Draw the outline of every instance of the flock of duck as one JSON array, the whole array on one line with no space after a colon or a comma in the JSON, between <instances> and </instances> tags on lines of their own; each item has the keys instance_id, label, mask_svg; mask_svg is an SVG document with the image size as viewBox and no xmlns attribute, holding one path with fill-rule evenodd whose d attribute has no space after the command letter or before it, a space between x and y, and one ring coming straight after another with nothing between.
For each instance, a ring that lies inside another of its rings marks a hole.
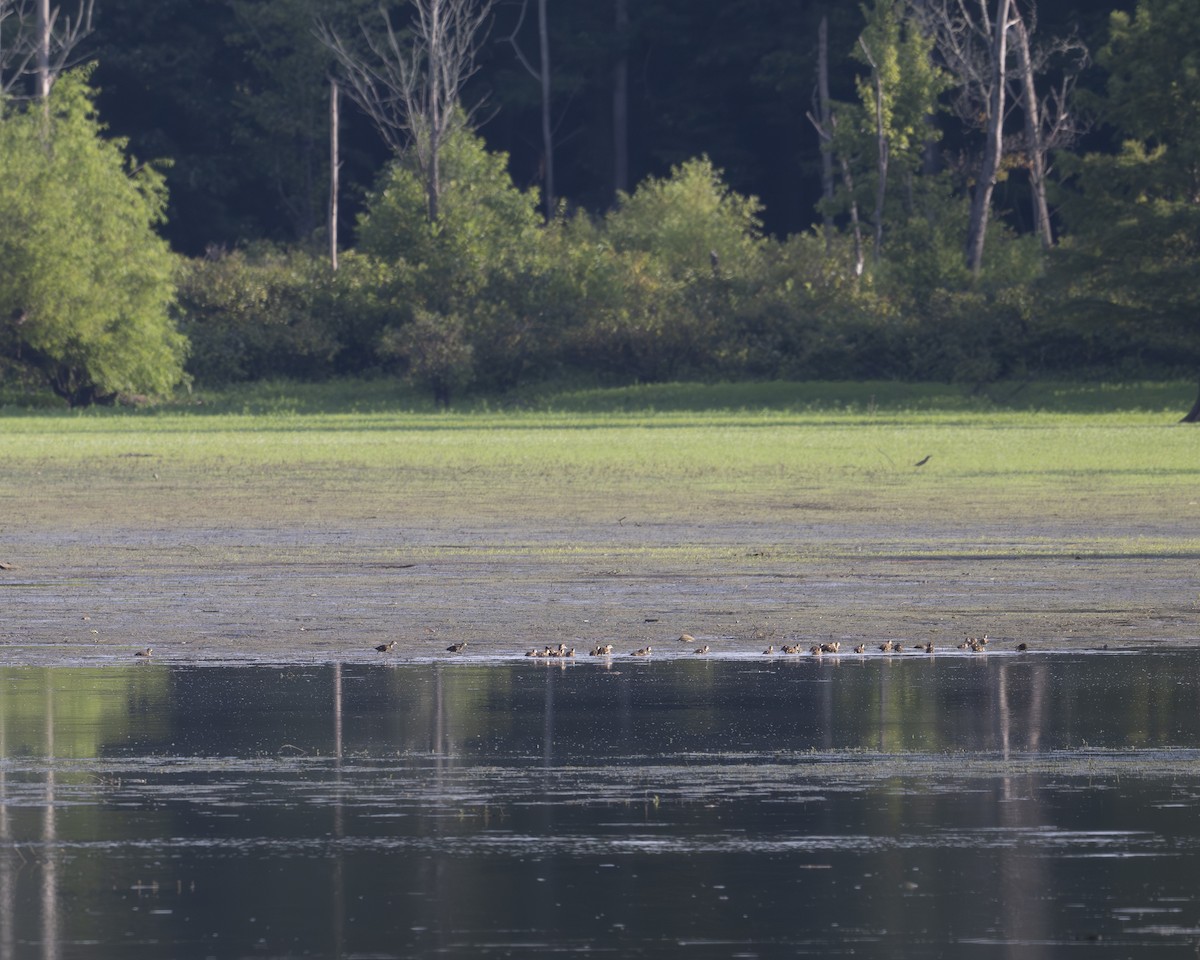
<instances>
[{"instance_id":1,"label":"flock of duck","mask_svg":"<svg viewBox=\"0 0 1200 960\"><path fill-rule=\"evenodd\" d=\"M532 658L574 658L577 650L561 643L555 647L549 645L531 649L524 656ZM898 642L888 640L878 645L878 651L888 654L910 652L932 654L936 651L933 643L917 644L907 647ZM809 654L816 657L840 654L841 644L837 640L825 643L811 645L808 649ZM958 650L968 650L976 653L985 652L989 638L986 634L980 637L968 637L956 646ZM773 644L762 651L763 655L774 656L777 652L787 655L797 655L805 652L801 644L784 644L777 650ZM590 652L591 657L611 657L614 653L614 644L602 644L594 647ZM645 657L651 656L653 648L648 645L631 651L630 656ZM386 653L393 651L398 642L393 640L374 647L377 652ZM468 646L465 640L450 645L445 649L451 653L460 653ZM702 644L694 649L693 654L703 656L711 652L708 644ZM696 642L692 635L685 633L678 638L679 643L692 644ZM135 657L150 657L153 652L152 646L135 652ZM861 643L853 647L853 652L860 655L867 654L867 644ZM1029 646L1023 642L1016 646L1017 652L1026 652Z\"/></svg>"},{"instance_id":2,"label":"flock of duck","mask_svg":"<svg viewBox=\"0 0 1200 960\"><path fill-rule=\"evenodd\" d=\"M901 642L887 640L877 646L879 651L886 654L897 654L909 651L918 653L933 654L936 648L932 642L905 647ZM576 650L560 643L557 647L548 645L528 650L524 656L532 658L570 658L576 656ZM956 649L978 653L985 652L990 638L986 634L979 637L966 637ZM812 644L807 650L811 656L838 655L841 651L841 644L838 640L819 644ZM766 656L774 656L777 652L786 655L800 655L806 650L801 644L784 644L778 649L772 644L761 652ZM595 646L590 652L590 656L609 657L613 655L614 647L611 643ZM630 656L646 657L652 654L653 649L650 645L631 651ZM711 652L707 643L694 648L694 654L703 656ZM696 642L692 635L685 633L678 638L679 643L691 644ZM866 643L861 643L852 648L855 654L863 655L868 652ZM1016 646L1017 652L1027 652L1028 644L1022 642Z\"/></svg>"}]
</instances>

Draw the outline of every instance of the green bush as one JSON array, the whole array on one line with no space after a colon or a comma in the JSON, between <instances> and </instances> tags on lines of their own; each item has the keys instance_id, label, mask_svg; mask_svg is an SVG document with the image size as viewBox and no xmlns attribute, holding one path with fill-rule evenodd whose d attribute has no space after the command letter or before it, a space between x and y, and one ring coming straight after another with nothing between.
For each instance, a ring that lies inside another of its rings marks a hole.
<instances>
[{"instance_id":1,"label":"green bush","mask_svg":"<svg viewBox=\"0 0 1200 960\"><path fill-rule=\"evenodd\" d=\"M312 378L332 374L341 345L331 320L334 292L329 265L302 250L287 250L265 245L237 251L212 251L208 256L185 263L179 271L179 312L181 329L187 334L193 346L187 369L202 383L221 383L281 377Z\"/></svg>"}]
</instances>

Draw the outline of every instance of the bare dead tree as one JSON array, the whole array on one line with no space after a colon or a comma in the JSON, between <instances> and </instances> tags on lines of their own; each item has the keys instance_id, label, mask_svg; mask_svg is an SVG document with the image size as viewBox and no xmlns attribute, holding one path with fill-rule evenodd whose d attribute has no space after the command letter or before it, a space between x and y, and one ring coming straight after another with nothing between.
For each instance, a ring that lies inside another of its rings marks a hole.
<instances>
[{"instance_id":1,"label":"bare dead tree","mask_svg":"<svg viewBox=\"0 0 1200 960\"><path fill-rule=\"evenodd\" d=\"M517 35L527 14L528 0L522 0L521 10L517 22L507 40L513 48L519 61L539 83L541 91L541 128L543 144L544 196L545 215L547 222L553 217L557 202L554 177L554 141L551 108L551 73L547 10L547 0L538 0L539 66L536 70L525 55L517 40Z\"/></svg>"},{"instance_id":2,"label":"bare dead tree","mask_svg":"<svg viewBox=\"0 0 1200 960\"><path fill-rule=\"evenodd\" d=\"M1023 106L1028 168L1030 173L1035 230L1044 249L1048 250L1054 245L1045 186L1045 152L1041 140L1040 99L1037 94L1028 31L1018 11L1015 24L1014 35L1019 71L1020 95Z\"/></svg>"},{"instance_id":3,"label":"bare dead tree","mask_svg":"<svg viewBox=\"0 0 1200 960\"><path fill-rule=\"evenodd\" d=\"M817 102L817 120L815 124L819 137L821 130L831 130L832 126L828 52L828 15L823 15L820 21L818 31ZM821 162L821 180L824 205L822 213L823 227L827 252L831 249L833 237L833 219L831 207L834 196L834 158L826 139L822 137Z\"/></svg>"},{"instance_id":4,"label":"bare dead tree","mask_svg":"<svg viewBox=\"0 0 1200 960\"><path fill-rule=\"evenodd\" d=\"M1030 178L1035 230L1044 248L1048 250L1054 245L1046 187L1050 171L1049 152L1071 146L1084 130L1084 124L1067 108L1079 76L1091 61L1086 46L1075 35L1054 39L1044 46L1036 47L1030 41L1036 27L1036 5L1031 3L1029 14L1024 17L1014 6L1014 42L1019 70L1018 93L1024 113L1024 136L1023 151ZM1052 72L1058 76L1058 85L1039 95L1037 79Z\"/></svg>"},{"instance_id":5,"label":"bare dead tree","mask_svg":"<svg viewBox=\"0 0 1200 960\"><path fill-rule=\"evenodd\" d=\"M613 70L613 102L614 194L629 191L629 105L628 96L630 19L627 0L615 0L615 33L618 51Z\"/></svg>"},{"instance_id":6,"label":"bare dead tree","mask_svg":"<svg viewBox=\"0 0 1200 960\"><path fill-rule=\"evenodd\" d=\"M340 90L337 78L331 78L330 87L330 186L328 222L330 264L333 271L338 271L338 228L339 184L341 163L339 153L340 119Z\"/></svg>"},{"instance_id":7,"label":"bare dead tree","mask_svg":"<svg viewBox=\"0 0 1200 960\"><path fill-rule=\"evenodd\" d=\"M1012 25L1012 0L925 0L912 8L934 39L937 50L952 74L959 82L954 99L955 112L966 123L980 129L984 137L984 148L976 171L965 250L968 267L976 274L981 270L992 196L1003 158L1003 127L1006 103L1008 38Z\"/></svg>"},{"instance_id":8,"label":"bare dead tree","mask_svg":"<svg viewBox=\"0 0 1200 960\"><path fill-rule=\"evenodd\" d=\"M873 220L874 233L873 262L877 267L881 254L883 235L883 220L889 162L890 144L884 122L883 109L884 92L879 68L867 43L861 36L858 42L868 65L872 70L875 116L877 184Z\"/></svg>"},{"instance_id":9,"label":"bare dead tree","mask_svg":"<svg viewBox=\"0 0 1200 960\"><path fill-rule=\"evenodd\" d=\"M33 97L43 99L48 95L54 80L59 74L77 63L76 48L92 31L94 0L77 0L72 13L63 14L61 7L51 6L49 0L0 0L0 96L17 98L22 84L31 76L35 79Z\"/></svg>"},{"instance_id":10,"label":"bare dead tree","mask_svg":"<svg viewBox=\"0 0 1200 960\"><path fill-rule=\"evenodd\" d=\"M361 46L349 44L325 21L318 25L317 34L344 70L349 95L366 112L389 147L399 155L411 150L426 191L428 220L437 221L441 194L440 154L447 136L471 121L480 104L468 107L461 102L463 87L476 70L476 59L495 0L411 0L412 18L408 31L398 32L385 6L379 7L379 30L360 20Z\"/></svg>"},{"instance_id":11,"label":"bare dead tree","mask_svg":"<svg viewBox=\"0 0 1200 960\"><path fill-rule=\"evenodd\" d=\"M862 275L865 265L863 237L853 174L849 161L844 155L837 153L836 159L839 165L843 187L848 199L854 255L854 272L856 277ZM834 148L837 116L831 109L824 121L810 109L806 114L816 131L820 140L822 152L829 156L832 164L836 152ZM831 242L832 233L827 235L827 249Z\"/></svg>"}]
</instances>

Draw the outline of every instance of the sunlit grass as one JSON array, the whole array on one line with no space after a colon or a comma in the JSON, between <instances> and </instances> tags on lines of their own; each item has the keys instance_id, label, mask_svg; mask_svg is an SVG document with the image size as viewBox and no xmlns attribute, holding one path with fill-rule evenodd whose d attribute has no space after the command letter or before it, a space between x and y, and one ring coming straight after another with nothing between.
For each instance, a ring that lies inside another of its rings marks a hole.
<instances>
[{"instance_id":1,"label":"sunlit grass","mask_svg":"<svg viewBox=\"0 0 1200 960\"><path fill-rule=\"evenodd\" d=\"M1187 383L1122 387L1034 384L1006 389L1023 398L1020 408L945 387L880 384L678 386L557 395L536 408L442 412L388 406L390 394L349 397L363 385L260 385L197 405L138 412L43 413L0 418L1 495L25 501L69 494L77 509L86 489L101 498L91 509L184 515L210 501L234 515L286 516L308 505L334 516L403 505L435 515L702 517L705 511L751 517L789 509L817 509L847 513L947 512L964 516L1052 511L1059 515L1139 509L1137 498L1154 496L1192 504L1200 465L1195 428L1175 422L1191 397ZM123 502L122 491L137 493L139 506ZM311 410L323 396L332 412Z\"/></svg>"}]
</instances>

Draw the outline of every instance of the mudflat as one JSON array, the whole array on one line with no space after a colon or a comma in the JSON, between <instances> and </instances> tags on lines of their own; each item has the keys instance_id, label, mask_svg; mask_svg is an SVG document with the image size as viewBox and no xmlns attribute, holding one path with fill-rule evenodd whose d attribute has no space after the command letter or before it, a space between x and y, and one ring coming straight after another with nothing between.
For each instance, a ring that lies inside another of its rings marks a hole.
<instances>
[{"instance_id":1,"label":"mudflat","mask_svg":"<svg viewBox=\"0 0 1200 960\"><path fill-rule=\"evenodd\" d=\"M0 660L6 663L113 662L149 646L161 659L266 661L520 657L532 648L565 643L583 657L593 645L611 643L618 657L650 644L654 657L696 656L685 632L716 656L759 655L769 646L840 641L845 648L892 639L952 651L964 637L988 634L994 650L1170 645L1200 641L1200 465L1194 430L1157 416L969 418L793 415L580 418L298 417L18 418L0 427Z\"/></svg>"}]
</instances>

